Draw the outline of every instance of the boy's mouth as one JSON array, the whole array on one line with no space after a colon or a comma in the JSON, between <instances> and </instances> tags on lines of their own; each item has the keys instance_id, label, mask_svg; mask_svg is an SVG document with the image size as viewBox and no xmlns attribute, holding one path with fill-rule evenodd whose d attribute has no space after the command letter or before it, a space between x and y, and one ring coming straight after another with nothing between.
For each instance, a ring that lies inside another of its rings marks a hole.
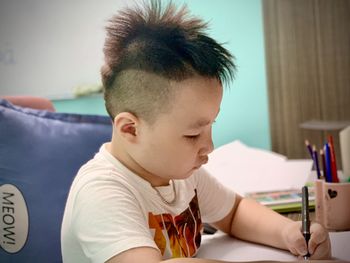
<instances>
[{"instance_id":1,"label":"boy's mouth","mask_svg":"<svg viewBox=\"0 0 350 263\"><path fill-rule=\"evenodd\" d=\"M201 158L200 163L199 161L200 164L194 167L194 169L198 169L203 165L207 163L209 158L207 157L209 156L204 156L206 157Z\"/></svg>"},{"instance_id":2,"label":"boy's mouth","mask_svg":"<svg viewBox=\"0 0 350 263\"><path fill-rule=\"evenodd\" d=\"M201 165L206 164L207 163L209 159L208 156L206 156L202 158L201 161Z\"/></svg>"}]
</instances>

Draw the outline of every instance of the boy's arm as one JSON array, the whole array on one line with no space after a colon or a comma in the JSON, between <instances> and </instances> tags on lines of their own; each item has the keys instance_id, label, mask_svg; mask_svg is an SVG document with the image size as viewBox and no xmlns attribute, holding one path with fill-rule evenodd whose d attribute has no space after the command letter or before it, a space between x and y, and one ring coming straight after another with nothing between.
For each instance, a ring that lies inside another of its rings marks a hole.
<instances>
[{"instance_id":1,"label":"boy's arm","mask_svg":"<svg viewBox=\"0 0 350 263\"><path fill-rule=\"evenodd\" d=\"M311 226L311 237L308 248L306 242L301 232L301 221L297 222L283 216L251 199L243 198L237 194L236 202L230 213L223 219L213 224L217 228L229 234L246 241L254 242L288 250L293 254L297 256L304 256L308 250L311 255L311 259L327 259L331 258L331 247L328 233L320 224L314 223Z\"/></svg>"},{"instance_id":2,"label":"boy's arm","mask_svg":"<svg viewBox=\"0 0 350 263\"><path fill-rule=\"evenodd\" d=\"M294 222L292 220L277 213L251 199L243 198L237 194L235 205L229 214L222 220L213 224L214 226L223 231L238 238L252 242L259 243L283 249L288 249L282 234L287 224Z\"/></svg>"}]
</instances>

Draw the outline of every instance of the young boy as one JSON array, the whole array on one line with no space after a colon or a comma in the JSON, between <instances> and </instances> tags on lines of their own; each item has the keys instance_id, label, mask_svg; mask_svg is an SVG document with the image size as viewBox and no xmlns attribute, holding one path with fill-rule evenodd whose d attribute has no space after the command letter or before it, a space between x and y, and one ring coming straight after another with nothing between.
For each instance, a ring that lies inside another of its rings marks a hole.
<instances>
[{"instance_id":1,"label":"young boy","mask_svg":"<svg viewBox=\"0 0 350 263\"><path fill-rule=\"evenodd\" d=\"M113 132L111 142L104 144L94 158L80 169L71 187L65 210L62 228L62 253L64 262L116 262L120 263L197 262L219 262L210 260L192 258L200 247L202 223L206 222L234 237L288 250L295 255L302 256L309 252L312 259L325 259L330 257L330 242L328 234L322 226L316 223L311 225L311 238L307 246L300 230L302 223L292 221L248 199L243 198L221 184L201 167L208 161L208 154L213 151L212 134L212 125L219 112L223 93L222 82L232 78L235 70L233 58L228 51L204 33L205 25L200 19L190 17L185 7L177 10L171 3L163 10L158 2L153 1L142 8L127 9L111 19L105 45L105 64L102 70L106 108L113 121Z\"/></svg>"}]
</instances>

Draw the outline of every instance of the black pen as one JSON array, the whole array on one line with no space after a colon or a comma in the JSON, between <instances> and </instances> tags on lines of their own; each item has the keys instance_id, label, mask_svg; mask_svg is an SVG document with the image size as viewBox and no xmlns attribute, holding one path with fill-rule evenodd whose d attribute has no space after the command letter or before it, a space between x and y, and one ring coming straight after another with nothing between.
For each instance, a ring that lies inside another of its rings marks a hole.
<instances>
[{"instance_id":1,"label":"black pen","mask_svg":"<svg viewBox=\"0 0 350 263\"><path fill-rule=\"evenodd\" d=\"M307 186L304 186L302 189L302 233L306 241L307 246L308 244L308 242L310 238L310 228L309 211L309 207L308 190ZM308 251L307 254L302 257L306 260L309 259L310 255Z\"/></svg>"}]
</instances>

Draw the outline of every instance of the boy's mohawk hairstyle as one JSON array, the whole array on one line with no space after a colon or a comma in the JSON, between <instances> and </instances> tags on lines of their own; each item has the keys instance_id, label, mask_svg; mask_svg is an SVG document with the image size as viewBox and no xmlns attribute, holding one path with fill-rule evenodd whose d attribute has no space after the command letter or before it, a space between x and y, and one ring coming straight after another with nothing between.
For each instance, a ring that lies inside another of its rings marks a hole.
<instances>
[{"instance_id":1,"label":"boy's mohawk hairstyle","mask_svg":"<svg viewBox=\"0 0 350 263\"><path fill-rule=\"evenodd\" d=\"M177 80L182 80L196 73L203 76L214 77L221 81L229 80L234 77L234 72L236 68L233 62L233 57L231 53L203 32L208 26L201 19L190 17L186 6L185 5L178 9L171 2L163 9L161 5L161 1L155 0L151 0L149 5L144 3L143 8L139 6L122 11L110 20L110 24L106 27L107 31L107 35L104 48L105 60L105 64L101 69L103 83L105 88L111 87L117 74L126 69L134 69L148 71L167 78Z\"/></svg>"}]
</instances>

